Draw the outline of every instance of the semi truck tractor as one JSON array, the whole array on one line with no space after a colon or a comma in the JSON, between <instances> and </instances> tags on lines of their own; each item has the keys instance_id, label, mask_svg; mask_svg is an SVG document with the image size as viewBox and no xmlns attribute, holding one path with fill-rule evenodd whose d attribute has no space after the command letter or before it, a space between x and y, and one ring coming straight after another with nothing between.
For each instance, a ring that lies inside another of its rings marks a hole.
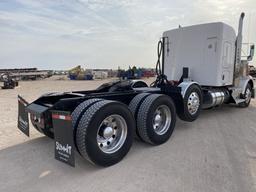
<instances>
[{"instance_id":1,"label":"semi truck tractor","mask_svg":"<svg viewBox=\"0 0 256 192\"><path fill-rule=\"evenodd\" d=\"M132 145L135 135L142 141L151 145L159 145L165 143L172 135L176 121L176 116L185 121L192 122L198 118L202 110L226 104L236 105L243 108L249 106L251 99L255 96L253 79L248 74L248 63L253 59L254 51L254 44L250 48L250 53L245 57L241 57L244 12L240 16L237 34L233 28L227 24L220 22L181 27L164 32L157 47L158 58L156 66L156 72L157 76L154 82L149 86L144 82L139 80L133 81L117 81L104 84L94 90L86 91L75 91L44 94L33 102L29 103L22 97L18 96L19 111L18 118L18 128L29 136L29 119L34 127L43 134L55 140L55 158L73 166L76 151L85 159L92 163L102 166L109 166L119 162L128 152Z\"/></svg>"}]
</instances>

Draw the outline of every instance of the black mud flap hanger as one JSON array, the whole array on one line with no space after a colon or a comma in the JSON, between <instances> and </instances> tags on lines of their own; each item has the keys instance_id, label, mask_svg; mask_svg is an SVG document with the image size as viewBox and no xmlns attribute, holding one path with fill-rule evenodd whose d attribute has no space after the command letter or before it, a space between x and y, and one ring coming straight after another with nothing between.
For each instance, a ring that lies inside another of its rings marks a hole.
<instances>
[{"instance_id":1,"label":"black mud flap hanger","mask_svg":"<svg viewBox=\"0 0 256 192\"><path fill-rule=\"evenodd\" d=\"M65 111L51 111L52 113L52 120L54 132L55 144L55 158L60 161L70 165L74 167L75 165L75 147L73 139L73 131L71 117L70 113ZM23 133L29 137L29 121L28 114L29 112L38 113L43 112L37 108L39 107L34 106L38 109L36 110L34 109L33 104L29 104L26 100L19 95L18 96L18 127ZM33 110L28 108L33 108Z\"/></svg>"},{"instance_id":2,"label":"black mud flap hanger","mask_svg":"<svg viewBox=\"0 0 256 192\"><path fill-rule=\"evenodd\" d=\"M29 125L28 112L26 108L28 106L28 102L19 95L18 96L18 125L17 125L20 130L26 135L29 137Z\"/></svg>"},{"instance_id":3,"label":"black mud flap hanger","mask_svg":"<svg viewBox=\"0 0 256 192\"><path fill-rule=\"evenodd\" d=\"M54 132L55 146L55 159L75 167L75 148L73 134L72 121L70 113L65 111L57 111L53 110L52 113L52 120Z\"/></svg>"}]
</instances>

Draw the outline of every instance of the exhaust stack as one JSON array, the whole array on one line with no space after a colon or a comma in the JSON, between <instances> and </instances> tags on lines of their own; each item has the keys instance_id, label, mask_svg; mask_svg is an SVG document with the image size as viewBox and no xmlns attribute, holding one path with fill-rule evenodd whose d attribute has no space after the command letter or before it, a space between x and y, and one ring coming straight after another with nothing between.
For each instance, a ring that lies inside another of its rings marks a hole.
<instances>
[{"instance_id":1,"label":"exhaust stack","mask_svg":"<svg viewBox=\"0 0 256 192\"><path fill-rule=\"evenodd\" d=\"M240 70L242 66L241 57L242 41L242 35L243 25L243 21L245 14L242 12L240 16L239 22L238 31L236 42L236 50L235 57L234 78L234 84L236 87L239 83Z\"/></svg>"}]
</instances>

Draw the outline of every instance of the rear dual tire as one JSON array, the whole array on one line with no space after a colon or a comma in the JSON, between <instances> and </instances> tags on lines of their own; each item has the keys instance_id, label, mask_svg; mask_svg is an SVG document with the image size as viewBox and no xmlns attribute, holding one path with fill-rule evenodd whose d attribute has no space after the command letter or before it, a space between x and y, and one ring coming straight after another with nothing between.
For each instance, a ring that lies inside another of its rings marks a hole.
<instances>
[{"instance_id":1,"label":"rear dual tire","mask_svg":"<svg viewBox=\"0 0 256 192\"><path fill-rule=\"evenodd\" d=\"M155 145L159 145L166 142L172 134L175 126L176 120L176 111L175 106L171 98L168 96L160 94L153 94L143 93L136 96L131 102L129 106L130 110L132 111L134 116L136 120L137 129L136 131L139 138L143 141L150 144Z\"/></svg>"},{"instance_id":2,"label":"rear dual tire","mask_svg":"<svg viewBox=\"0 0 256 192\"><path fill-rule=\"evenodd\" d=\"M119 102L106 100L100 100L92 104L89 108L81 110L77 109L72 113L72 117L80 116L73 122L75 137L75 142L78 150L82 157L86 159L95 164L102 166L110 166L119 162L128 152L132 144L133 138L133 134L135 130L135 122L131 112L127 107L127 106ZM88 100L87 103L91 102L91 100ZM77 111L80 111L79 116Z\"/></svg>"}]
</instances>

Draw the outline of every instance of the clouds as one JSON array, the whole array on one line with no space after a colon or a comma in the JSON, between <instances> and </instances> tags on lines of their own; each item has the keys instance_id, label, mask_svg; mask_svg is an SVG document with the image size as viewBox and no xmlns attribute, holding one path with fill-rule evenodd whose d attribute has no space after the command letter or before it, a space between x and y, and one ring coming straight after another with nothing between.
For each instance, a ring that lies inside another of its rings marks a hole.
<instances>
[{"instance_id":1,"label":"clouds","mask_svg":"<svg viewBox=\"0 0 256 192\"><path fill-rule=\"evenodd\" d=\"M163 31L177 27L180 23L182 26L206 22L219 21L224 21L237 28L237 23L240 11L245 11L250 18L250 31L256 31L256 4L251 0L228 0L224 1L218 0L213 1L207 0L199 0L191 1L183 0L175 1L161 0L157 1L149 0L74 0L67 1L59 0L52 1L48 0L17 0L10 1L4 0L0 2L0 39L1 43L0 52L0 68L7 67L29 67L36 66L40 68L49 68L53 69L62 68L70 68L77 64L81 64L89 68L95 67L102 68L116 68L119 66L127 67L134 64L141 66L154 66L156 55L155 51L157 42ZM256 41L253 33L246 30L245 32L251 36L250 39ZM248 19L244 26L249 26Z\"/></svg>"}]
</instances>

